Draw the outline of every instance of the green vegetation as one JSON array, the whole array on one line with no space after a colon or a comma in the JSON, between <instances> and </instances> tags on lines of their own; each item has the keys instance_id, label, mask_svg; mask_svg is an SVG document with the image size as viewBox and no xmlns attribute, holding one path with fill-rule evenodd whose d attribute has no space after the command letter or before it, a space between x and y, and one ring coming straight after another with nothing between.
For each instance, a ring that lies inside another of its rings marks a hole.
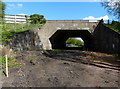
<instances>
[{"instance_id":1,"label":"green vegetation","mask_svg":"<svg viewBox=\"0 0 120 89\"><path fill-rule=\"evenodd\" d=\"M106 0L102 0L105 2L101 2L102 6L106 9L107 9L108 13L112 15L116 16L116 17L120 22L120 1L118 0L119 1L115 0L108 0L106 3Z\"/></svg>"},{"instance_id":2,"label":"green vegetation","mask_svg":"<svg viewBox=\"0 0 120 89\"><path fill-rule=\"evenodd\" d=\"M84 45L84 43L79 40L78 40L74 38L69 38L66 42L66 44L72 44L72 47L83 47Z\"/></svg>"},{"instance_id":3,"label":"green vegetation","mask_svg":"<svg viewBox=\"0 0 120 89\"><path fill-rule=\"evenodd\" d=\"M0 56L0 65L4 65L5 63L5 57ZM13 58L8 57L8 61L9 63L12 59Z\"/></svg>"},{"instance_id":4,"label":"green vegetation","mask_svg":"<svg viewBox=\"0 0 120 89\"><path fill-rule=\"evenodd\" d=\"M30 22L33 24L39 24L37 23L43 24L47 21L46 20L43 15L35 14L31 15L30 16Z\"/></svg>"},{"instance_id":5,"label":"green vegetation","mask_svg":"<svg viewBox=\"0 0 120 89\"><path fill-rule=\"evenodd\" d=\"M0 18L3 18L5 14L5 10L4 12L5 8L6 5L0 0Z\"/></svg>"},{"instance_id":6,"label":"green vegetation","mask_svg":"<svg viewBox=\"0 0 120 89\"><path fill-rule=\"evenodd\" d=\"M26 19L27 23L26 24L22 24L21 22L21 24L13 23L5 23L5 21L3 19L5 14L4 10L5 10L6 5L0 0L0 9L1 7L0 14L0 44L5 45L6 47L7 43L8 42L12 40L8 38L11 36L12 36L17 33L23 32L27 30L31 29L35 27L41 26L41 25L45 24L46 20L43 15L35 14L31 15L29 19L26 15Z\"/></svg>"},{"instance_id":7,"label":"green vegetation","mask_svg":"<svg viewBox=\"0 0 120 89\"><path fill-rule=\"evenodd\" d=\"M2 29L2 31L13 31L11 30L15 31L14 30L22 29L29 26L31 24L26 23L22 24L15 23L17 24L13 23L4 23L0 25L0 26Z\"/></svg>"},{"instance_id":8,"label":"green vegetation","mask_svg":"<svg viewBox=\"0 0 120 89\"><path fill-rule=\"evenodd\" d=\"M5 10L6 4L4 3L0 0L0 24L4 23L4 19L3 19L5 14ZM0 28L1 30L1 26Z\"/></svg>"},{"instance_id":9,"label":"green vegetation","mask_svg":"<svg viewBox=\"0 0 120 89\"><path fill-rule=\"evenodd\" d=\"M120 33L120 22L114 21L113 20L111 24L106 24L104 25L110 28L119 33Z\"/></svg>"},{"instance_id":10,"label":"green vegetation","mask_svg":"<svg viewBox=\"0 0 120 89\"><path fill-rule=\"evenodd\" d=\"M63 51L62 49L53 49L52 51L58 52Z\"/></svg>"},{"instance_id":11,"label":"green vegetation","mask_svg":"<svg viewBox=\"0 0 120 89\"><path fill-rule=\"evenodd\" d=\"M13 57L8 57L8 67L20 67L21 65L19 63L18 65L16 61L15 61ZM0 68L5 68L6 58L1 56L0 57ZM3 69L2 69L3 72L5 70ZM0 70L0 71L1 71L1 70Z\"/></svg>"},{"instance_id":12,"label":"green vegetation","mask_svg":"<svg viewBox=\"0 0 120 89\"><path fill-rule=\"evenodd\" d=\"M119 58L120 54L111 54L114 56L118 56Z\"/></svg>"},{"instance_id":13,"label":"green vegetation","mask_svg":"<svg viewBox=\"0 0 120 89\"><path fill-rule=\"evenodd\" d=\"M35 27L41 26L44 24L31 24L28 26L26 26L26 25L21 28L20 29L21 25L22 24L16 24L16 30L14 30L11 28L9 28L14 26L14 24L6 24L6 27L10 29L8 30L6 30L5 26L1 31L0 29L0 34L1 40L0 44L5 45L6 45L7 41L8 42L12 40L7 37L12 36L17 33L23 32L27 30L31 29Z\"/></svg>"}]
</instances>

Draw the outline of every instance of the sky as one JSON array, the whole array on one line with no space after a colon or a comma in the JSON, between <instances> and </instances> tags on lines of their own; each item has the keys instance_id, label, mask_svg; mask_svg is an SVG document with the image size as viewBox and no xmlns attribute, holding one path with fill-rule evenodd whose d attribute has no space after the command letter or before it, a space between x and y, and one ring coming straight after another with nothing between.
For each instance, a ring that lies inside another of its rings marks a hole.
<instances>
[{"instance_id":1,"label":"sky","mask_svg":"<svg viewBox=\"0 0 120 89\"><path fill-rule=\"evenodd\" d=\"M92 0L95 2L46 2L48 1L44 2L39 2L35 1L30 2L30 0L28 0L29 2L25 1L27 2L18 2L19 0L15 2L9 2L5 1L6 6L5 13L11 15L15 15L24 14L28 15L37 14L44 15L47 20L83 20L81 19L86 20L99 20L103 18L105 20L111 19L115 19L115 17L111 15L108 14L106 9L104 9L98 0Z\"/></svg>"}]
</instances>

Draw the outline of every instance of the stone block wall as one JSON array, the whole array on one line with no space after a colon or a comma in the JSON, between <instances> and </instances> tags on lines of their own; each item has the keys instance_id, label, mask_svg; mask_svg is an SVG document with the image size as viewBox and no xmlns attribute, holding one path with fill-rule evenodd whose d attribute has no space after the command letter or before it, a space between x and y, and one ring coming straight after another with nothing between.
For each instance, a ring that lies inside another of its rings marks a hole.
<instances>
[{"instance_id":1,"label":"stone block wall","mask_svg":"<svg viewBox=\"0 0 120 89\"><path fill-rule=\"evenodd\" d=\"M42 48L42 46L40 38L37 31L36 32L37 28L33 28L35 29L28 30L24 32L18 33L11 37L9 38L13 40L9 43L10 48L13 48L11 49L19 51L24 50L41 50Z\"/></svg>"},{"instance_id":2,"label":"stone block wall","mask_svg":"<svg viewBox=\"0 0 120 89\"><path fill-rule=\"evenodd\" d=\"M94 39L95 37L95 43L94 41L95 46L94 44L94 50L97 51L107 53L114 53L112 54L117 53L119 53L120 55L120 34L105 26L102 21L101 21L96 28L93 33Z\"/></svg>"}]
</instances>

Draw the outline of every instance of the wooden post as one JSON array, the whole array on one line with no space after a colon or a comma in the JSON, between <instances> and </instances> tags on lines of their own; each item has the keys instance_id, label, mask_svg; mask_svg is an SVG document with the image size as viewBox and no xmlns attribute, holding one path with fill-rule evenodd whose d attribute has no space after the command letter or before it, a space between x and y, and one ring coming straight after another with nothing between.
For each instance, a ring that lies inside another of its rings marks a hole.
<instances>
[{"instance_id":1,"label":"wooden post","mask_svg":"<svg viewBox=\"0 0 120 89\"><path fill-rule=\"evenodd\" d=\"M8 59L7 55L5 55L6 59L6 75L8 78Z\"/></svg>"}]
</instances>

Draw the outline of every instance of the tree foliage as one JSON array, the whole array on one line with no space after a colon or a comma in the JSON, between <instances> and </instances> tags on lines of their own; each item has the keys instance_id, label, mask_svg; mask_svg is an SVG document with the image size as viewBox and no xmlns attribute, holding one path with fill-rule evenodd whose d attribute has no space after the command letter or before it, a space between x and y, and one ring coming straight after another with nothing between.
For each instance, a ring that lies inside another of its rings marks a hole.
<instances>
[{"instance_id":1,"label":"tree foliage","mask_svg":"<svg viewBox=\"0 0 120 89\"><path fill-rule=\"evenodd\" d=\"M5 5L6 7L5 3L4 3L0 0L0 18L3 18L5 14L5 10L4 12L5 9Z\"/></svg>"},{"instance_id":2,"label":"tree foliage","mask_svg":"<svg viewBox=\"0 0 120 89\"><path fill-rule=\"evenodd\" d=\"M46 20L43 15L35 14L31 15L30 16L30 20L32 24L39 24L37 23L43 24L47 21Z\"/></svg>"},{"instance_id":3,"label":"tree foliage","mask_svg":"<svg viewBox=\"0 0 120 89\"><path fill-rule=\"evenodd\" d=\"M72 44L77 46L80 47L84 45L84 43L79 40L78 40L74 38L69 38L66 42L66 44Z\"/></svg>"},{"instance_id":4,"label":"tree foliage","mask_svg":"<svg viewBox=\"0 0 120 89\"><path fill-rule=\"evenodd\" d=\"M118 0L103 0L103 2L101 2L102 6L106 9L107 9L108 13L112 15L116 16L116 17L120 22L120 1Z\"/></svg>"}]
</instances>

